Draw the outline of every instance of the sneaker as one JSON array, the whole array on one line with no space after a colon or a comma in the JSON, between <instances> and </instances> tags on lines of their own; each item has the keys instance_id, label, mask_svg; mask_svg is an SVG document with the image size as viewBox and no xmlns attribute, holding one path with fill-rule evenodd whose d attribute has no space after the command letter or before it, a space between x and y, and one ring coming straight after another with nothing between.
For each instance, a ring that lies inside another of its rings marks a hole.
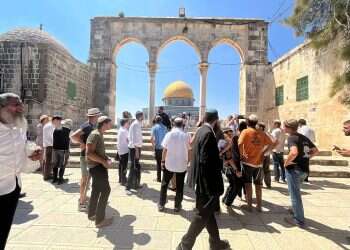
<instances>
[{"instance_id":1,"label":"sneaker","mask_svg":"<svg viewBox=\"0 0 350 250\"><path fill-rule=\"evenodd\" d=\"M96 228L101 228L106 227L112 225L113 221L113 217L111 218L105 219L101 222L97 224L95 224L96 226Z\"/></svg>"},{"instance_id":2,"label":"sneaker","mask_svg":"<svg viewBox=\"0 0 350 250\"><path fill-rule=\"evenodd\" d=\"M301 223L297 222L294 218L286 217L284 219L285 222L292 226L298 226L300 228L305 228L305 223Z\"/></svg>"},{"instance_id":3,"label":"sneaker","mask_svg":"<svg viewBox=\"0 0 350 250\"><path fill-rule=\"evenodd\" d=\"M64 183L68 182L68 180L66 179L59 179L57 183L59 185L63 184Z\"/></svg>"},{"instance_id":4,"label":"sneaker","mask_svg":"<svg viewBox=\"0 0 350 250\"><path fill-rule=\"evenodd\" d=\"M80 212L87 212L88 210L88 205L85 203L81 204L79 201L79 205L78 210Z\"/></svg>"},{"instance_id":5,"label":"sneaker","mask_svg":"<svg viewBox=\"0 0 350 250\"><path fill-rule=\"evenodd\" d=\"M22 193L20 193L19 198L23 198L26 197L26 193L24 192Z\"/></svg>"},{"instance_id":6,"label":"sneaker","mask_svg":"<svg viewBox=\"0 0 350 250\"><path fill-rule=\"evenodd\" d=\"M215 243L211 243L210 241L210 250L230 250L231 248L229 242L226 240L221 240Z\"/></svg>"},{"instance_id":7,"label":"sneaker","mask_svg":"<svg viewBox=\"0 0 350 250\"><path fill-rule=\"evenodd\" d=\"M130 196L131 194L132 196L132 192L130 190L126 190L126 195Z\"/></svg>"},{"instance_id":8,"label":"sneaker","mask_svg":"<svg viewBox=\"0 0 350 250\"><path fill-rule=\"evenodd\" d=\"M158 205L158 210L159 212L163 212L165 209L165 207L159 204Z\"/></svg>"}]
</instances>

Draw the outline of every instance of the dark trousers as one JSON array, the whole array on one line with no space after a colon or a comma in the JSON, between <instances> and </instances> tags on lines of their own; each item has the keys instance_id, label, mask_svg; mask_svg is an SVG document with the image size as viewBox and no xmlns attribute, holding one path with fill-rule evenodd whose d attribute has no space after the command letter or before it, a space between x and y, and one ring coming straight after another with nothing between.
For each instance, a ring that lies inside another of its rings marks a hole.
<instances>
[{"instance_id":1,"label":"dark trousers","mask_svg":"<svg viewBox=\"0 0 350 250\"><path fill-rule=\"evenodd\" d=\"M89 169L90 174L92 178L92 184L91 197L89 203L88 213L88 217L96 216L95 224L98 224L105 219L105 211L107 204L109 195L111 190L108 179L108 172L106 168L101 165L98 165Z\"/></svg>"},{"instance_id":2,"label":"dark trousers","mask_svg":"<svg viewBox=\"0 0 350 250\"><path fill-rule=\"evenodd\" d=\"M274 168L274 175L275 181L279 181L280 178L283 180L281 181L285 181L285 176L284 161L283 157L284 153L283 152L277 153L278 152L273 152L272 156L273 160Z\"/></svg>"},{"instance_id":3,"label":"dark trousers","mask_svg":"<svg viewBox=\"0 0 350 250\"><path fill-rule=\"evenodd\" d=\"M59 171L59 179L63 180L64 171L65 173L65 168L67 164L69 155L69 151L67 150L57 150L53 149L52 161L53 167L53 178L56 179Z\"/></svg>"},{"instance_id":4,"label":"dark trousers","mask_svg":"<svg viewBox=\"0 0 350 250\"><path fill-rule=\"evenodd\" d=\"M310 166L309 162L308 162L305 167L306 167L306 172L305 170L306 174L306 177L304 181L307 182L309 182L308 177L309 179L310 170Z\"/></svg>"},{"instance_id":5,"label":"dark trousers","mask_svg":"<svg viewBox=\"0 0 350 250\"><path fill-rule=\"evenodd\" d=\"M222 199L223 203L225 203L225 205L230 206L232 205L237 195L241 197L242 197L242 190L244 186L244 182L242 178L237 177L233 170L229 169L224 172L229 183L229 185L226 190L224 197Z\"/></svg>"},{"instance_id":6,"label":"dark trousers","mask_svg":"<svg viewBox=\"0 0 350 250\"><path fill-rule=\"evenodd\" d=\"M270 156L264 156L263 165L264 181L264 182L267 187L271 187L271 179L270 162Z\"/></svg>"},{"instance_id":7,"label":"dark trousers","mask_svg":"<svg viewBox=\"0 0 350 250\"><path fill-rule=\"evenodd\" d=\"M43 176L44 180L46 180L51 176L52 172L52 155L53 147L51 146L44 148L44 159L43 172Z\"/></svg>"},{"instance_id":8,"label":"dark trousers","mask_svg":"<svg viewBox=\"0 0 350 250\"><path fill-rule=\"evenodd\" d=\"M184 180L186 172L176 173L178 172L172 172L168 170L165 168L163 171L163 177L161 185L160 198L160 202L158 203L162 206L164 206L166 202L167 196L167 191L169 183L175 173L176 176L176 189L175 204L175 208L179 208L181 207L181 203L183 199Z\"/></svg>"},{"instance_id":9,"label":"dark trousers","mask_svg":"<svg viewBox=\"0 0 350 250\"><path fill-rule=\"evenodd\" d=\"M126 154L120 155L119 156L119 183L122 183L120 184L125 185L127 181L127 176L126 178L127 172L128 158L129 154L127 152Z\"/></svg>"},{"instance_id":10,"label":"dark trousers","mask_svg":"<svg viewBox=\"0 0 350 250\"><path fill-rule=\"evenodd\" d=\"M15 190L8 194L0 196L1 211L0 216L0 250L5 249L6 242L10 231L17 205L19 197L20 192L21 190L17 183L16 186Z\"/></svg>"},{"instance_id":11,"label":"dark trousers","mask_svg":"<svg viewBox=\"0 0 350 250\"><path fill-rule=\"evenodd\" d=\"M127 182L127 186L126 188L127 190L131 189L135 189L139 188L141 179L141 166L139 162L139 158L141 154L141 148L129 148L130 158L131 164L130 168ZM140 151L139 152L139 156L137 159L136 154L136 150Z\"/></svg>"},{"instance_id":12,"label":"dark trousers","mask_svg":"<svg viewBox=\"0 0 350 250\"><path fill-rule=\"evenodd\" d=\"M163 149L155 149L155 157L157 164L157 181L160 182L161 180L161 164Z\"/></svg>"},{"instance_id":13,"label":"dark trousers","mask_svg":"<svg viewBox=\"0 0 350 250\"><path fill-rule=\"evenodd\" d=\"M210 245L215 245L220 239L219 232L215 216L214 214L219 206L219 196L213 196L209 197L205 195L198 195L197 193L196 200L196 207L198 211L195 215L186 234L182 237L182 244L187 248L192 249L193 246L197 237L201 232L205 227L209 234L209 239Z\"/></svg>"}]
</instances>

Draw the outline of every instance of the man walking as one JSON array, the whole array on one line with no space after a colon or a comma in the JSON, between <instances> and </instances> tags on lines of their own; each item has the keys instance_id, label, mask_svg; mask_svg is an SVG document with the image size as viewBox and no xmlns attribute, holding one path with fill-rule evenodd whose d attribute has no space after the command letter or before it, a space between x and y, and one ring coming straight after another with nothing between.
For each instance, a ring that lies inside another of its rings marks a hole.
<instances>
[{"instance_id":1,"label":"man walking","mask_svg":"<svg viewBox=\"0 0 350 250\"><path fill-rule=\"evenodd\" d=\"M219 196L223 193L224 189L223 181L221 173L222 169L217 142L215 137L214 128L219 119L217 110L208 110L205 114L204 121L205 123L198 129L193 143L191 163L193 170L193 183L195 184L196 196L196 204L197 212L187 232L183 237L176 250L191 250L197 237L205 227L209 234L209 244L211 250L219 250L230 249L230 246L228 242L220 239L218 227L214 213L219 207Z\"/></svg>"},{"instance_id":2,"label":"man walking","mask_svg":"<svg viewBox=\"0 0 350 250\"><path fill-rule=\"evenodd\" d=\"M64 181L63 177L65 170L66 165L68 161L69 156L70 136L69 138L72 124L72 120L68 119L67 119L62 122L62 126L55 129L53 135L53 179L52 183L58 182L57 183L58 185L62 184Z\"/></svg>"},{"instance_id":3,"label":"man walking","mask_svg":"<svg viewBox=\"0 0 350 250\"><path fill-rule=\"evenodd\" d=\"M131 164L127 182L126 190L128 195L131 195L130 189L140 189L141 173L141 167L140 162L142 142L143 142L142 131L142 127L143 113L139 111L136 114L136 119L131 125L129 129L129 133L128 137L129 143L128 148L129 146L129 151Z\"/></svg>"},{"instance_id":4,"label":"man walking","mask_svg":"<svg viewBox=\"0 0 350 250\"><path fill-rule=\"evenodd\" d=\"M43 128L43 136L44 156L43 179L46 181L47 180L52 179L52 165L53 139L53 135L55 128L60 126L60 125L62 118L60 115L55 115L52 117L52 121L48 122Z\"/></svg>"},{"instance_id":5,"label":"man walking","mask_svg":"<svg viewBox=\"0 0 350 250\"><path fill-rule=\"evenodd\" d=\"M285 139L286 137L284 132L281 128L281 123L279 120L275 120L273 124L272 136L277 143L276 147L273 149L272 156L274 167L274 178L276 182L283 181L281 182L286 183L285 178L284 160L283 155L284 157L284 151Z\"/></svg>"},{"instance_id":6,"label":"man walking","mask_svg":"<svg viewBox=\"0 0 350 250\"><path fill-rule=\"evenodd\" d=\"M111 129L112 125L111 119L106 116L100 116L97 121L97 129L91 132L86 142L86 155L87 155L89 171L92 178L92 185L91 196L89 204L88 213L88 218L95 221L96 228L99 228L111 225L113 221L113 218L105 219L105 211L107 204L109 195L111 191L108 178L108 168L112 168L111 161L107 156L105 151L105 147L103 135L107 130Z\"/></svg>"},{"instance_id":7,"label":"man walking","mask_svg":"<svg viewBox=\"0 0 350 250\"><path fill-rule=\"evenodd\" d=\"M162 142L167 132L167 128L162 124L162 119L160 116L156 116L155 119L155 124L152 128L151 133L151 142L154 148L155 152L155 157L157 164L157 182L161 182L161 165L163 149Z\"/></svg>"},{"instance_id":8,"label":"man walking","mask_svg":"<svg viewBox=\"0 0 350 250\"><path fill-rule=\"evenodd\" d=\"M119 175L119 183L124 186L126 185L127 179L126 175L127 173L128 158L129 154L128 141L128 135L129 123L128 119L123 118L125 119L121 119L120 124L120 128L118 132L117 141L117 150L119 157L119 171L118 169Z\"/></svg>"},{"instance_id":9,"label":"man walking","mask_svg":"<svg viewBox=\"0 0 350 250\"><path fill-rule=\"evenodd\" d=\"M298 129L298 133L303 135L307 137L311 142L315 144L316 142L315 133L313 129L308 126L307 127L307 123L305 119L299 119L298 123L299 127ZM306 167L306 171L307 175L304 181L307 182L309 182L308 177L309 177L310 167L308 164Z\"/></svg>"},{"instance_id":10,"label":"man walking","mask_svg":"<svg viewBox=\"0 0 350 250\"><path fill-rule=\"evenodd\" d=\"M273 142L269 136L265 132L255 129L258 122L258 117L252 114L248 117L247 122L248 128L243 131L240 135L238 143L239 147L240 154L242 159L243 170L243 177L245 184L246 192L247 206L242 206L251 213L252 209L252 180L255 184L256 202L257 203L256 210L260 213L262 210L262 199L263 161L265 152L271 150L273 146Z\"/></svg>"},{"instance_id":11,"label":"man walking","mask_svg":"<svg viewBox=\"0 0 350 250\"><path fill-rule=\"evenodd\" d=\"M158 204L159 211L164 211L164 207L166 202L167 196L167 191L169 183L173 176L176 175L176 191L174 211L177 212L181 211L182 205L184 184L184 180L189 159L190 145L190 139L189 135L182 130L184 120L181 118L176 118L174 122L174 126L170 132L166 134L164 139L162 143L163 148L162 159L163 177L161 186L160 197L159 206Z\"/></svg>"},{"instance_id":12,"label":"man walking","mask_svg":"<svg viewBox=\"0 0 350 250\"><path fill-rule=\"evenodd\" d=\"M164 107L160 106L158 110L158 114L156 114L162 118L162 122L165 127L170 131L172 126L171 127L171 122L169 116L164 111Z\"/></svg>"},{"instance_id":13,"label":"man walking","mask_svg":"<svg viewBox=\"0 0 350 250\"><path fill-rule=\"evenodd\" d=\"M307 167L309 164L309 159L318 154L319 151L312 141L305 136L297 132L298 128L298 121L294 119L291 119L284 122L284 126L285 132L290 135L287 140L288 145L289 153L285 162L284 165L286 169L286 177L288 185L288 188L291 199L293 214L293 218L284 218L287 223L301 227L304 227L305 223L303 206L300 189L300 184L303 182L307 175Z\"/></svg>"},{"instance_id":14,"label":"man walking","mask_svg":"<svg viewBox=\"0 0 350 250\"><path fill-rule=\"evenodd\" d=\"M82 124L78 130L74 132L71 136L72 141L80 144L80 151L81 149L80 158L80 162L81 174L82 176L80 182L80 193L79 206L78 210L82 212L87 212L87 200L86 195L88 186L89 178L89 173L87 168L86 155L86 142L88 137L94 128L98 118L102 114L98 108L92 108L88 109L87 118L88 116L88 121Z\"/></svg>"},{"instance_id":15,"label":"man walking","mask_svg":"<svg viewBox=\"0 0 350 250\"><path fill-rule=\"evenodd\" d=\"M0 249L5 249L6 242L10 231L13 219L17 205L22 184L20 176L21 170L27 163L27 161L35 160L35 161L40 159L42 155L41 149L35 150L31 155L27 155L26 142L27 122L24 116L24 107L18 95L11 93L0 94L0 178L0 205L1 209L0 218Z\"/></svg>"}]
</instances>

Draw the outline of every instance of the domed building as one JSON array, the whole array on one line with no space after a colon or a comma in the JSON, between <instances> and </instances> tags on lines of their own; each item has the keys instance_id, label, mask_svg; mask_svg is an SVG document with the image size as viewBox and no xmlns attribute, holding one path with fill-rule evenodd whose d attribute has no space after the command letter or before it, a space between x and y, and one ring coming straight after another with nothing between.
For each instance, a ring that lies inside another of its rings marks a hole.
<instances>
[{"instance_id":1,"label":"domed building","mask_svg":"<svg viewBox=\"0 0 350 250\"><path fill-rule=\"evenodd\" d=\"M194 107L194 101L195 101L192 89L186 82L178 80L178 81L173 82L166 87L164 91L164 95L162 99L163 103L164 111L170 116L168 117L177 116L186 113L190 120L191 125L194 125L198 121L199 117L199 107ZM148 108L144 108L143 111L146 119L148 119ZM157 111L159 107L156 107L156 111Z\"/></svg>"},{"instance_id":2,"label":"domed building","mask_svg":"<svg viewBox=\"0 0 350 250\"><path fill-rule=\"evenodd\" d=\"M0 93L11 92L18 94L24 102L29 128L29 137L35 137L35 129L38 119L41 114L53 115L55 113L59 113L67 118L71 118L74 122L74 128L85 119L86 110L92 100L92 87L88 65L80 62L72 56L66 48L61 43L48 33L38 28L16 28L0 35Z\"/></svg>"}]
</instances>

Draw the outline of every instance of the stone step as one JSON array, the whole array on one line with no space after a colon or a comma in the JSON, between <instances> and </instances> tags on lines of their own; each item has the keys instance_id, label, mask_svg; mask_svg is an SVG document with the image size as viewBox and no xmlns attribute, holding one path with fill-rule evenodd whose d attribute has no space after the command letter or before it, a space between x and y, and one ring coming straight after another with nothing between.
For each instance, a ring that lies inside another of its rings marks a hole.
<instances>
[{"instance_id":1,"label":"stone step","mask_svg":"<svg viewBox=\"0 0 350 250\"><path fill-rule=\"evenodd\" d=\"M319 177L340 178L350 178L350 168L345 166L327 166L317 165L313 165L311 166L310 167L310 176L313 177ZM156 164L155 160L141 160L140 162L143 170L155 170L156 168ZM79 168L80 166L79 167L80 158L78 157L71 157L68 165L66 166L69 168ZM118 163L113 160L113 167L116 168L118 167ZM272 176L273 174L273 166L270 166L271 172Z\"/></svg>"},{"instance_id":2,"label":"stone step","mask_svg":"<svg viewBox=\"0 0 350 250\"><path fill-rule=\"evenodd\" d=\"M152 151L147 151L145 150L141 152L141 159L150 159L150 160L154 159L154 152ZM70 156L74 157L76 156L80 156L80 149L78 148L71 148L70 151ZM106 152L109 157L114 158L115 158L116 154L117 154L117 150L113 149L106 149Z\"/></svg>"}]
</instances>

